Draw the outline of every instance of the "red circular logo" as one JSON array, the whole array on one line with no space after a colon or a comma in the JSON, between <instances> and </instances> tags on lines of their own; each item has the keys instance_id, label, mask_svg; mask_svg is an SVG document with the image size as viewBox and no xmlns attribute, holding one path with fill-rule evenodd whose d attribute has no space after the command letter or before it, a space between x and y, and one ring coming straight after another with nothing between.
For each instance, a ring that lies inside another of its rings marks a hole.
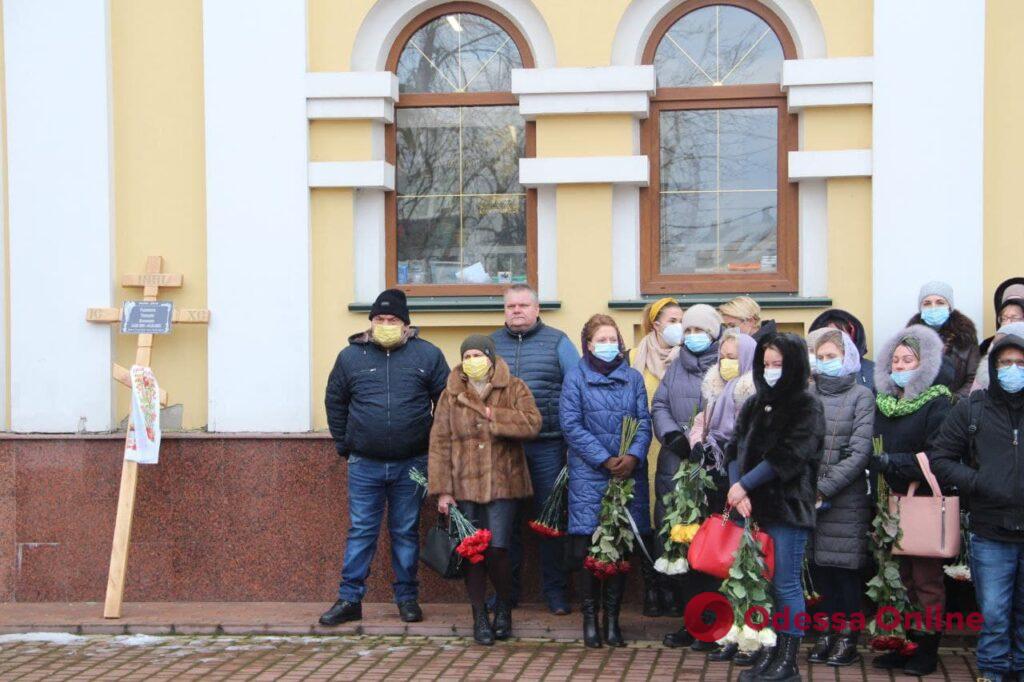
<instances>
[{"instance_id":1,"label":"red circular logo","mask_svg":"<svg viewBox=\"0 0 1024 682\"><path fill-rule=\"evenodd\" d=\"M713 642L719 640L727 633L734 623L734 615L732 606L723 594L716 592L702 592L691 599L684 610L684 623L687 631L696 639L706 642Z\"/></svg>"}]
</instances>

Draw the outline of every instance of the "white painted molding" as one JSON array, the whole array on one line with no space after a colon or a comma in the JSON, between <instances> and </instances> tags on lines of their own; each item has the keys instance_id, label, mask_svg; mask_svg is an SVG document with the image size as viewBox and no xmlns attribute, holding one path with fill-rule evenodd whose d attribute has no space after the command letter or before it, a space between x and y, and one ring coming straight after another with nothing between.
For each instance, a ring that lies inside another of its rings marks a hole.
<instances>
[{"instance_id":1,"label":"white painted molding","mask_svg":"<svg viewBox=\"0 0 1024 682\"><path fill-rule=\"evenodd\" d=\"M384 161L349 161L345 162L309 162L309 188L349 188L372 189L391 191L395 190L395 166Z\"/></svg>"},{"instance_id":2,"label":"white painted molding","mask_svg":"<svg viewBox=\"0 0 1024 682\"><path fill-rule=\"evenodd\" d=\"M871 104L873 99L873 59L869 57L854 57L848 58L786 60L783 65L782 88L788 92L788 103L790 110L797 111L807 107L856 105Z\"/></svg>"},{"instance_id":3,"label":"white painted molding","mask_svg":"<svg viewBox=\"0 0 1024 682\"><path fill-rule=\"evenodd\" d=\"M791 181L815 180L833 177L860 177L872 175L872 150L842 150L840 151L789 151L789 177Z\"/></svg>"},{"instance_id":4,"label":"white painted molding","mask_svg":"<svg viewBox=\"0 0 1024 682\"><path fill-rule=\"evenodd\" d=\"M519 96L521 114L529 120L539 115L626 113L641 118L647 118L650 98L657 88L653 65L641 66L618 66L583 68L517 69L512 70L511 91Z\"/></svg>"},{"instance_id":5,"label":"white painted molding","mask_svg":"<svg viewBox=\"0 0 1024 682\"><path fill-rule=\"evenodd\" d=\"M804 297L828 297L828 222L827 181L823 179L813 180L809 179L800 182L798 214L799 256L799 294Z\"/></svg>"},{"instance_id":6,"label":"white painted molding","mask_svg":"<svg viewBox=\"0 0 1024 682\"><path fill-rule=\"evenodd\" d=\"M556 190L555 186L542 186L537 189L536 195L537 205L537 285L538 294L541 300L558 300L558 280Z\"/></svg>"},{"instance_id":7,"label":"white painted molding","mask_svg":"<svg viewBox=\"0 0 1024 682\"><path fill-rule=\"evenodd\" d=\"M611 278L612 298L616 300L634 300L641 298L639 267L640 260L639 225L640 206L639 201L639 188L634 185L614 185L612 191L612 253Z\"/></svg>"},{"instance_id":8,"label":"white painted molding","mask_svg":"<svg viewBox=\"0 0 1024 682\"><path fill-rule=\"evenodd\" d=\"M312 120L319 119L366 119L389 123L394 121L394 103L399 100L398 78L393 73L385 71L364 72L311 72L306 74L307 117Z\"/></svg>"},{"instance_id":9,"label":"white painted molding","mask_svg":"<svg viewBox=\"0 0 1024 682\"><path fill-rule=\"evenodd\" d=\"M385 192L381 190L358 189L354 192L353 211L354 224L353 253L358 255L353 259L354 297L355 301L373 301L386 286L385 201Z\"/></svg>"},{"instance_id":10,"label":"white painted molding","mask_svg":"<svg viewBox=\"0 0 1024 682\"><path fill-rule=\"evenodd\" d=\"M645 156L580 157L520 158L520 183L525 186L532 187L547 185L593 183L629 184L645 186L649 183L649 161Z\"/></svg>"}]
</instances>

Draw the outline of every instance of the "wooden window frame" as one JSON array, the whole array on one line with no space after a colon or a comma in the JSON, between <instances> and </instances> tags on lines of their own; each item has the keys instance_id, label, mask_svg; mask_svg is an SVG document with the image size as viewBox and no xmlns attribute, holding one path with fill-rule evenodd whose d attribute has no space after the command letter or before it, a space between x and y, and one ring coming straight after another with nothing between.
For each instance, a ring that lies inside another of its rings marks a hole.
<instances>
[{"instance_id":1,"label":"wooden window frame","mask_svg":"<svg viewBox=\"0 0 1024 682\"><path fill-rule=\"evenodd\" d=\"M650 117L641 123L641 145L650 162L650 184L640 190L640 265L641 293L648 295L702 293L796 293L799 287L798 184L788 180L788 152L798 149L798 121L796 115L789 113L786 94L778 83L711 87L659 87L651 101ZM660 156L660 112L699 109L748 108L773 108L778 109L777 184L777 272L745 275L740 273L669 274L660 272ZM644 50L642 63L653 65L656 50L670 28L688 13L709 6L731 6L750 11L768 24L780 41L785 59L796 58L795 44L780 19L755 0L693 0L684 3L664 17L656 26Z\"/></svg>"},{"instance_id":2,"label":"wooden window frame","mask_svg":"<svg viewBox=\"0 0 1024 682\"><path fill-rule=\"evenodd\" d=\"M385 194L385 271L387 287L401 290L410 296L450 297L467 296L500 296L512 284L398 284L397 279L397 190ZM496 24L509 35L518 48L523 68L534 68L534 61L527 42L522 34L505 16L490 8L470 2L451 2L428 9L415 17L398 35L391 49L386 64L386 69L396 74L399 59L410 38L427 23L441 16L457 13L477 15ZM518 106L518 98L510 92L465 92L461 93L402 93L395 109L416 108L491 106ZM524 188L526 196L526 260L527 282L532 288L537 289L537 197L535 188ZM394 123L385 125L385 160L395 166L397 155L397 110ZM536 152L535 122L525 121L524 157L534 157Z\"/></svg>"}]
</instances>

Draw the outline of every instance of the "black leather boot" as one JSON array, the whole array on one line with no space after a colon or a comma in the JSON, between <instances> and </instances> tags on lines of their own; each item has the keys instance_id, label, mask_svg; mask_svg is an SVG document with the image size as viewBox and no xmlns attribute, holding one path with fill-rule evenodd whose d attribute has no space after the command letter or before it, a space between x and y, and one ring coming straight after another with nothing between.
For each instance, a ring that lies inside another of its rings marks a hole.
<instances>
[{"instance_id":1,"label":"black leather boot","mask_svg":"<svg viewBox=\"0 0 1024 682\"><path fill-rule=\"evenodd\" d=\"M760 682L799 682L801 678L798 667L797 660L802 637L781 633L776 647L777 651L771 663L756 679Z\"/></svg>"},{"instance_id":2,"label":"black leather boot","mask_svg":"<svg viewBox=\"0 0 1024 682\"><path fill-rule=\"evenodd\" d=\"M599 648L603 645L597 621L601 590L601 583L586 569L580 572L579 591L581 598L581 609L583 624L583 638L585 646L589 648Z\"/></svg>"},{"instance_id":3,"label":"black leather boot","mask_svg":"<svg viewBox=\"0 0 1024 682\"><path fill-rule=\"evenodd\" d=\"M493 645L495 641L495 635L488 616L487 609L483 606L473 606L473 617L474 621L473 636L476 643L483 645Z\"/></svg>"},{"instance_id":4,"label":"black leather boot","mask_svg":"<svg viewBox=\"0 0 1024 682\"><path fill-rule=\"evenodd\" d=\"M857 648L858 638L858 633L845 628L840 634L831 654L826 662L829 666L842 667L852 665L860 660L860 655Z\"/></svg>"},{"instance_id":5,"label":"black leather boot","mask_svg":"<svg viewBox=\"0 0 1024 682\"><path fill-rule=\"evenodd\" d=\"M684 624L676 631L665 635L663 639L663 645L670 648L675 648L688 647L696 640L686 629Z\"/></svg>"},{"instance_id":6,"label":"black leather boot","mask_svg":"<svg viewBox=\"0 0 1024 682\"><path fill-rule=\"evenodd\" d=\"M775 658L778 648L776 645L775 647L762 647L757 653L750 668L740 672L738 679L741 682L752 682L760 679L760 675L771 665Z\"/></svg>"},{"instance_id":7,"label":"black leather boot","mask_svg":"<svg viewBox=\"0 0 1024 682\"><path fill-rule=\"evenodd\" d=\"M756 650L747 652L739 651L738 650L732 660L733 664L738 667L749 667L754 665L759 659L760 654L764 651L763 647Z\"/></svg>"},{"instance_id":8,"label":"black leather boot","mask_svg":"<svg viewBox=\"0 0 1024 682\"><path fill-rule=\"evenodd\" d=\"M924 676L932 673L937 669L938 651L940 637L939 633L920 633L914 638L918 645L917 649L903 667L904 674L914 676Z\"/></svg>"},{"instance_id":9,"label":"black leather boot","mask_svg":"<svg viewBox=\"0 0 1024 682\"><path fill-rule=\"evenodd\" d=\"M343 623L361 619L362 615L361 602L352 602L338 599L330 609L320 616L319 623L325 626L335 626Z\"/></svg>"},{"instance_id":10,"label":"black leather boot","mask_svg":"<svg viewBox=\"0 0 1024 682\"><path fill-rule=\"evenodd\" d=\"M511 605L500 599L496 599L495 606L493 628L494 638L498 640L507 640L511 635L512 630Z\"/></svg>"},{"instance_id":11,"label":"black leather boot","mask_svg":"<svg viewBox=\"0 0 1024 682\"><path fill-rule=\"evenodd\" d=\"M644 558L640 560L643 583L643 601L642 614L646 617L659 617L663 615L663 611L660 587L660 581L661 575L655 570L650 562Z\"/></svg>"},{"instance_id":12,"label":"black leather boot","mask_svg":"<svg viewBox=\"0 0 1024 682\"><path fill-rule=\"evenodd\" d=\"M730 661L734 659L738 652L738 643L729 643L708 654L707 658L711 661L720 662Z\"/></svg>"},{"instance_id":13,"label":"black leather boot","mask_svg":"<svg viewBox=\"0 0 1024 682\"><path fill-rule=\"evenodd\" d=\"M831 656L839 638L838 632L829 631L820 635L808 656L808 662L816 664L826 663Z\"/></svg>"},{"instance_id":14,"label":"black leather boot","mask_svg":"<svg viewBox=\"0 0 1024 682\"><path fill-rule=\"evenodd\" d=\"M619 620L620 609L623 596L626 575L616 575L605 581L602 620L602 633L605 641L609 646L620 647L627 646L620 629Z\"/></svg>"}]
</instances>

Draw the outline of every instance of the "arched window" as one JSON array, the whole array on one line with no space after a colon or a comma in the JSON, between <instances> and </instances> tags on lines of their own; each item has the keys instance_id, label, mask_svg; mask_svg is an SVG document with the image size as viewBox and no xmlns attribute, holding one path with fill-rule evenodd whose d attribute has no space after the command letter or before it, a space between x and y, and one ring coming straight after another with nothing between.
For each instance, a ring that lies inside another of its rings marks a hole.
<instances>
[{"instance_id":1,"label":"arched window","mask_svg":"<svg viewBox=\"0 0 1024 682\"><path fill-rule=\"evenodd\" d=\"M519 158L533 155L534 129L519 114L517 99L510 92L512 69L534 66L523 35L498 12L472 3L458 2L434 7L415 18L397 38L387 65L399 78L400 97L395 109L395 122L387 128L387 157L396 167L396 190L387 196L386 269L388 283L414 295L498 295L508 284L523 282L536 286L535 192L519 185Z\"/></svg>"},{"instance_id":2,"label":"arched window","mask_svg":"<svg viewBox=\"0 0 1024 682\"><path fill-rule=\"evenodd\" d=\"M783 60L795 57L795 47L782 22L755 0L696 0L682 5L659 22L644 52L643 62L655 66L658 84L649 119L642 126L643 145L651 163L651 186L643 191L641 223L641 284L643 293L784 292L798 290L797 185L788 181L787 152L796 148L797 126L780 85Z\"/></svg>"}]
</instances>

